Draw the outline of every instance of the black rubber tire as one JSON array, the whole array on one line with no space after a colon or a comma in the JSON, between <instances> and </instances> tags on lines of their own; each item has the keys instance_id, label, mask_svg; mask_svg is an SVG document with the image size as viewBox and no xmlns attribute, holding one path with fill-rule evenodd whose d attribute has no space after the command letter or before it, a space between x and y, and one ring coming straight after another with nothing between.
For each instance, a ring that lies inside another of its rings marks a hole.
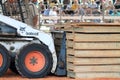
<instances>
[{"instance_id":1,"label":"black rubber tire","mask_svg":"<svg viewBox=\"0 0 120 80\"><path fill-rule=\"evenodd\" d=\"M15 57L11 57L11 60L9 69L16 74L19 74L15 66Z\"/></svg>"},{"instance_id":2,"label":"black rubber tire","mask_svg":"<svg viewBox=\"0 0 120 80\"><path fill-rule=\"evenodd\" d=\"M7 70L8 70L10 63L10 57L9 53L5 47L0 44L0 54L2 55L3 61L2 66L0 68L0 76L4 75Z\"/></svg>"},{"instance_id":3,"label":"black rubber tire","mask_svg":"<svg viewBox=\"0 0 120 80\"><path fill-rule=\"evenodd\" d=\"M25 46L20 49L19 54L17 54L15 60L16 58L16 67L18 71L23 77L34 78L40 78L44 77L51 72L53 62L52 55L49 50L47 46L41 44L35 43L31 43L33 44L29 44ZM45 59L45 65L42 69L42 70L35 72L31 72L30 69L29 71L25 65L25 63L24 63L26 55L30 52L35 50L36 52L36 50L42 53L44 55Z\"/></svg>"}]
</instances>

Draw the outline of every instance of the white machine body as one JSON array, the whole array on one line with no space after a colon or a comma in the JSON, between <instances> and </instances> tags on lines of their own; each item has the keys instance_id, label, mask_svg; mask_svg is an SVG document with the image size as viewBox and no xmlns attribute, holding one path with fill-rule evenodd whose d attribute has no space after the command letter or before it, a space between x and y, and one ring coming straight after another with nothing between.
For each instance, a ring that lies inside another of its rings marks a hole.
<instances>
[{"instance_id":1,"label":"white machine body","mask_svg":"<svg viewBox=\"0 0 120 80\"><path fill-rule=\"evenodd\" d=\"M17 31L17 35L22 37L22 36L26 38L20 38L20 39L19 41L17 37L17 39L12 39L14 40L7 42L8 41L4 41L0 42L0 44L4 45L8 50L8 51L15 52L17 53L21 47L23 47L25 45L31 43L29 42L39 43L43 43L48 46L51 53L52 53L53 61L53 66L51 72L54 73L56 69L57 63L57 59L54 43L54 41L52 37L51 33L46 33L42 31L32 28L32 26L26 24L16 20L0 14L0 22L1 22L10 26L16 29ZM12 47L16 48L13 50L11 50L11 46Z\"/></svg>"}]
</instances>

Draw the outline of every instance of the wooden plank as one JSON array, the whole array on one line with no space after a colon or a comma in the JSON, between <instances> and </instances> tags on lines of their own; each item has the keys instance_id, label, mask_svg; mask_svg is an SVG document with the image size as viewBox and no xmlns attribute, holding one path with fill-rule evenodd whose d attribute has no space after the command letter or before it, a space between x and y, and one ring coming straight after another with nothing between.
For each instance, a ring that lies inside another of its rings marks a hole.
<instances>
[{"instance_id":1,"label":"wooden plank","mask_svg":"<svg viewBox=\"0 0 120 80\"><path fill-rule=\"evenodd\" d=\"M56 25L53 23L45 23L47 24L42 24L42 26L47 26L47 27Z\"/></svg>"},{"instance_id":2,"label":"wooden plank","mask_svg":"<svg viewBox=\"0 0 120 80\"><path fill-rule=\"evenodd\" d=\"M70 28L66 29L68 28L64 29L60 29L66 32L73 32L73 29Z\"/></svg>"},{"instance_id":3,"label":"wooden plank","mask_svg":"<svg viewBox=\"0 0 120 80\"><path fill-rule=\"evenodd\" d=\"M95 42L89 43L76 43L70 42L72 43L68 42L71 44L72 44L72 47L74 43L74 49L120 49L120 43L118 42L108 42L104 43L100 42L100 43Z\"/></svg>"},{"instance_id":4,"label":"wooden plank","mask_svg":"<svg viewBox=\"0 0 120 80\"><path fill-rule=\"evenodd\" d=\"M115 57L120 57L120 50L69 50L71 49L67 50L67 54L71 54L75 56L76 57L112 57L110 58Z\"/></svg>"},{"instance_id":5,"label":"wooden plank","mask_svg":"<svg viewBox=\"0 0 120 80\"><path fill-rule=\"evenodd\" d=\"M67 32L73 32L73 27L72 26L73 24L69 22L67 22L67 23L59 25L60 26L55 25L58 29L63 30Z\"/></svg>"},{"instance_id":6,"label":"wooden plank","mask_svg":"<svg viewBox=\"0 0 120 80\"><path fill-rule=\"evenodd\" d=\"M79 73L81 72L76 73L72 71L68 71L67 76L73 78L77 78L75 79L79 78L83 78L87 79L88 78L120 78L120 73L111 73L113 72L109 73L102 73L104 72L98 73Z\"/></svg>"},{"instance_id":7,"label":"wooden plank","mask_svg":"<svg viewBox=\"0 0 120 80\"><path fill-rule=\"evenodd\" d=\"M78 42L83 41L89 42L92 41L90 42L97 41L120 41L120 36L119 38L120 34L83 34L75 33L74 36L74 41Z\"/></svg>"},{"instance_id":8,"label":"wooden plank","mask_svg":"<svg viewBox=\"0 0 120 80\"><path fill-rule=\"evenodd\" d=\"M120 24L116 23L100 23L88 22L82 22L80 23L75 23L72 25L82 26L91 26L89 27L93 26L97 26L96 27L100 26L109 27L117 26L120 27ZM75 27L76 27L77 26L75 26Z\"/></svg>"},{"instance_id":9,"label":"wooden plank","mask_svg":"<svg viewBox=\"0 0 120 80\"><path fill-rule=\"evenodd\" d=\"M120 65L101 65L93 66L95 65L89 66L77 66L71 63L67 63L67 71L81 72L119 72L120 74Z\"/></svg>"},{"instance_id":10,"label":"wooden plank","mask_svg":"<svg viewBox=\"0 0 120 80\"><path fill-rule=\"evenodd\" d=\"M74 32L78 32L89 33L120 33L120 27L116 26L111 27L97 26L98 27L94 26L83 26L77 27L77 25L74 29Z\"/></svg>"},{"instance_id":11,"label":"wooden plank","mask_svg":"<svg viewBox=\"0 0 120 80\"><path fill-rule=\"evenodd\" d=\"M71 47L71 49L74 45L72 40L67 40L66 45L67 47Z\"/></svg>"},{"instance_id":12,"label":"wooden plank","mask_svg":"<svg viewBox=\"0 0 120 80\"><path fill-rule=\"evenodd\" d=\"M65 23L59 24L55 24L55 28L60 29L71 29L71 23L69 22L70 23L66 22L68 23L63 24Z\"/></svg>"},{"instance_id":13,"label":"wooden plank","mask_svg":"<svg viewBox=\"0 0 120 80\"><path fill-rule=\"evenodd\" d=\"M108 64L111 65L116 64L120 64L120 58L78 58L74 56L69 56L71 55L67 56L67 62L70 62L74 64L75 65L103 65L106 64L104 65Z\"/></svg>"},{"instance_id":14,"label":"wooden plank","mask_svg":"<svg viewBox=\"0 0 120 80\"><path fill-rule=\"evenodd\" d=\"M67 39L72 39L73 41L74 37L73 33L68 33L67 31L66 36Z\"/></svg>"},{"instance_id":15,"label":"wooden plank","mask_svg":"<svg viewBox=\"0 0 120 80\"><path fill-rule=\"evenodd\" d=\"M67 48L67 54L70 55L74 55L74 50L71 48Z\"/></svg>"}]
</instances>

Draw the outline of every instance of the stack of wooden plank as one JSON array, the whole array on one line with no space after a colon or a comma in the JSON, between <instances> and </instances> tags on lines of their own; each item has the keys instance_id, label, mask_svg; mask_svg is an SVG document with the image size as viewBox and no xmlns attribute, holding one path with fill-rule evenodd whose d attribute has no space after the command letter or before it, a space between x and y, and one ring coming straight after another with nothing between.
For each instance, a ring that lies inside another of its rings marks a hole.
<instances>
[{"instance_id":1,"label":"stack of wooden plank","mask_svg":"<svg viewBox=\"0 0 120 80\"><path fill-rule=\"evenodd\" d=\"M111 24L99 23L101 24L95 23L75 23L77 24L73 24L67 25L70 27L65 26L64 30L67 32L66 39L67 37L67 75L68 77L77 78L120 78L120 24Z\"/></svg>"}]
</instances>

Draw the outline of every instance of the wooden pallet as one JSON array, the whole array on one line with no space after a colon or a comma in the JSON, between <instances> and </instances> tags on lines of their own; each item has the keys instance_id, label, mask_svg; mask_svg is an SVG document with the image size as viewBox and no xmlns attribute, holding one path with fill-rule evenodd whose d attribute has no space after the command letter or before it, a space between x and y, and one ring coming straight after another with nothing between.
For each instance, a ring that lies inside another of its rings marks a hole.
<instances>
[{"instance_id":1,"label":"wooden pallet","mask_svg":"<svg viewBox=\"0 0 120 80\"><path fill-rule=\"evenodd\" d=\"M57 29L62 30L69 32L73 32L88 33L120 33L120 24L110 23L99 23L101 24L97 23L93 23L87 22L89 23L84 22L86 23L82 22L84 23L72 23L58 24L60 25L56 24L55 26Z\"/></svg>"},{"instance_id":2,"label":"wooden pallet","mask_svg":"<svg viewBox=\"0 0 120 80\"><path fill-rule=\"evenodd\" d=\"M78 72L82 73L87 72L92 72L90 73L94 72L98 72L96 73L101 72L116 72L120 73L120 69L119 71L120 68L120 65L107 65L109 64L103 65L98 64L100 65L90 65L92 64L85 66L87 65L80 65L82 66L71 64L73 63L68 63L67 70L72 71L77 73Z\"/></svg>"},{"instance_id":3,"label":"wooden pallet","mask_svg":"<svg viewBox=\"0 0 120 80\"><path fill-rule=\"evenodd\" d=\"M93 65L91 66L98 65L120 65L120 58L80 58L72 56L68 56L67 61L69 66L71 62L72 65L84 66L87 65L85 66ZM120 69L120 68L119 67L119 69Z\"/></svg>"},{"instance_id":4,"label":"wooden pallet","mask_svg":"<svg viewBox=\"0 0 120 80\"><path fill-rule=\"evenodd\" d=\"M71 29L67 30L66 31L67 47L67 67L68 77L77 78L103 78L101 77L108 78L120 78L120 25L118 24L100 24L90 23L84 24L86 23L82 23L78 24L71 24L69 28Z\"/></svg>"},{"instance_id":5,"label":"wooden pallet","mask_svg":"<svg viewBox=\"0 0 120 80\"><path fill-rule=\"evenodd\" d=\"M78 72L68 71L68 72L67 76L71 78L86 78L84 79L91 78L120 78L120 73L118 72L97 72L99 73L95 72L94 73L92 72L86 72L82 73Z\"/></svg>"},{"instance_id":6,"label":"wooden pallet","mask_svg":"<svg viewBox=\"0 0 120 80\"><path fill-rule=\"evenodd\" d=\"M120 55L120 50L74 50L71 48L67 48L67 53L68 55L72 55L79 58L92 57L98 58L98 57L102 58L100 57L104 58L105 57L112 58L116 57L117 58L118 57L119 59Z\"/></svg>"},{"instance_id":7,"label":"wooden pallet","mask_svg":"<svg viewBox=\"0 0 120 80\"><path fill-rule=\"evenodd\" d=\"M86 34L74 33L74 38L74 42L107 42L105 41L109 42L116 41L114 42L119 41L120 41L120 37L117 36L120 36L120 34ZM69 36L70 37L73 38L73 35L70 35L68 32L69 37L68 37L70 40Z\"/></svg>"}]
</instances>

